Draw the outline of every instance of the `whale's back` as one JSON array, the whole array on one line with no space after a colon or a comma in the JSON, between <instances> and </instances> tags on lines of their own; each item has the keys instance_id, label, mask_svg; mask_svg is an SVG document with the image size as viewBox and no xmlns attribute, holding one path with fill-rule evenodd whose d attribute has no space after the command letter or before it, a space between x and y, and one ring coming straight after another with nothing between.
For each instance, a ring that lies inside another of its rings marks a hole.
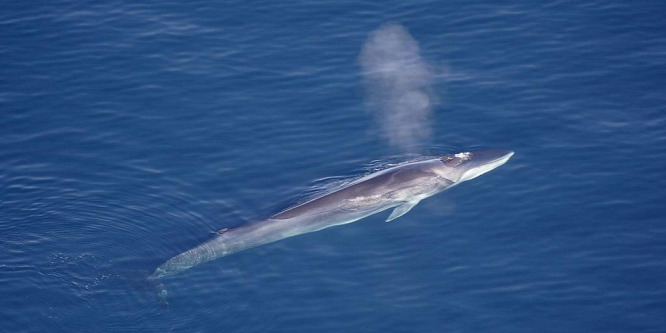
<instances>
[{"instance_id":1,"label":"whale's back","mask_svg":"<svg viewBox=\"0 0 666 333\"><path fill-rule=\"evenodd\" d=\"M357 202L364 200L370 202L384 199L388 199L387 195L402 188L415 185L422 184L424 178L431 178L434 174L429 166L434 161L424 161L395 167L377 172L362 178L338 190L331 192L299 205L287 209L271 217L271 219L290 219L305 214L310 214L314 212L323 212L338 208L343 209L349 204L350 200Z\"/></svg>"}]
</instances>

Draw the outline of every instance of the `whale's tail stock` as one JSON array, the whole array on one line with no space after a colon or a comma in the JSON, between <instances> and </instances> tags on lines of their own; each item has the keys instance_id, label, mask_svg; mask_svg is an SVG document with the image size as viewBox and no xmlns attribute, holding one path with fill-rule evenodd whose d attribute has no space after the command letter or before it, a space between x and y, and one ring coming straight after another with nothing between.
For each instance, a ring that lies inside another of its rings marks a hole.
<instances>
[{"instance_id":1,"label":"whale's tail stock","mask_svg":"<svg viewBox=\"0 0 666 333\"><path fill-rule=\"evenodd\" d=\"M162 279L154 274L149 275L148 271L133 271L135 272L122 274L127 282L129 284L137 291L138 291L142 294L148 294L157 301L159 308L165 309L169 310L169 305L167 297L167 291Z\"/></svg>"},{"instance_id":2,"label":"whale's tail stock","mask_svg":"<svg viewBox=\"0 0 666 333\"><path fill-rule=\"evenodd\" d=\"M156 296L158 303L160 307L168 309L169 305L167 297L167 291L165 286L161 279L154 274L147 277L146 280L150 286L154 295Z\"/></svg>"}]
</instances>

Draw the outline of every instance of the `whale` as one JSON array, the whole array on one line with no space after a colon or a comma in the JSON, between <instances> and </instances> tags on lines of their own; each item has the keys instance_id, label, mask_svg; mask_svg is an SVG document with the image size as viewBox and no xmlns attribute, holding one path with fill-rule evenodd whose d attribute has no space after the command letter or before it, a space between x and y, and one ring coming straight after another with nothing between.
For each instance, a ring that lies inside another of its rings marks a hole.
<instances>
[{"instance_id":1,"label":"whale","mask_svg":"<svg viewBox=\"0 0 666 333\"><path fill-rule=\"evenodd\" d=\"M424 199L430 197L461 183L478 177L506 163L513 155L514 151L494 149L462 152L404 163L372 173L343 186L286 209L263 220L238 227L221 229L209 240L168 260L155 269L154 273L149 276L149 280L157 280L178 274L204 263L252 248L296 236L354 222L389 209L393 209L386 221L392 221L404 215ZM162 296L166 296L166 290L161 290Z\"/></svg>"}]
</instances>

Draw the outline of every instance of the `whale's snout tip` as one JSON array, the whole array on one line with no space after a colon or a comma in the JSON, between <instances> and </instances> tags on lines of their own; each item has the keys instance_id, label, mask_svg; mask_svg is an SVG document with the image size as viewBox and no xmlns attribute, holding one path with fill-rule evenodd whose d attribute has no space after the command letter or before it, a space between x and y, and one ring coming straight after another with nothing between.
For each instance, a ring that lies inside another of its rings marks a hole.
<instances>
[{"instance_id":1,"label":"whale's snout tip","mask_svg":"<svg viewBox=\"0 0 666 333\"><path fill-rule=\"evenodd\" d=\"M501 149L490 149L486 150L478 150L467 153L456 154L455 156L459 155L462 162L455 167L462 170L459 182L473 179L498 167L505 163L514 155L514 151Z\"/></svg>"},{"instance_id":2,"label":"whale's snout tip","mask_svg":"<svg viewBox=\"0 0 666 333\"><path fill-rule=\"evenodd\" d=\"M480 150L472 152L472 156L476 161L484 163L490 163L501 160L507 160L513 156L515 152L511 150L499 149L489 149L487 150Z\"/></svg>"}]
</instances>

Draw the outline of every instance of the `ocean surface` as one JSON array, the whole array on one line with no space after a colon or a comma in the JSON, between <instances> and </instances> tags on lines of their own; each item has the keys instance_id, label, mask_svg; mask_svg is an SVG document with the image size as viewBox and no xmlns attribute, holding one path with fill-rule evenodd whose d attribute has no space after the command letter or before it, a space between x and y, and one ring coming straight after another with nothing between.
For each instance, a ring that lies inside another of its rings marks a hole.
<instances>
[{"instance_id":1,"label":"ocean surface","mask_svg":"<svg viewBox=\"0 0 666 333\"><path fill-rule=\"evenodd\" d=\"M666 4L662 1L382 1L98 1L5 2L0 13L0 332L665 332L666 324ZM384 224L388 211L354 223L288 239L207 263L164 281L169 294L169 307L161 306L144 279L162 262L211 238L214 230L242 225L276 213L337 180L362 176L377 166L425 155L452 153L479 148L514 149L515 155L506 165L425 201L395 221ZM369 111L359 55L370 34L389 21L403 26L410 34L433 75L430 88L438 100L426 122L431 132L413 152L389 144L376 113Z\"/></svg>"}]
</instances>

